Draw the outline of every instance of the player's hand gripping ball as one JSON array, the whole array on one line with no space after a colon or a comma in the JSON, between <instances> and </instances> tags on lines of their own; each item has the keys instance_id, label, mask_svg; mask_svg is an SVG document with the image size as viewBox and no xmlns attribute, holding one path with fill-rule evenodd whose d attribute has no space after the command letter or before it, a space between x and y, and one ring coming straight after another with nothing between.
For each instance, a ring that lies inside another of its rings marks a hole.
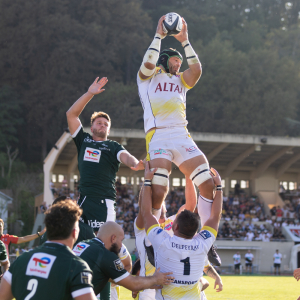
<instances>
[{"instance_id":1,"label":"player's hand gripping ball","mask_svg":"<svg viewBox=\"0 0 300 300\"><path fill-rule=\"evenodd\" d=\"M166 17L163 23L163 32L169 36L177 35L182 29L183 25L181 16L179 14L173 12L166 14Z\"/></svg>"}]
</instances>

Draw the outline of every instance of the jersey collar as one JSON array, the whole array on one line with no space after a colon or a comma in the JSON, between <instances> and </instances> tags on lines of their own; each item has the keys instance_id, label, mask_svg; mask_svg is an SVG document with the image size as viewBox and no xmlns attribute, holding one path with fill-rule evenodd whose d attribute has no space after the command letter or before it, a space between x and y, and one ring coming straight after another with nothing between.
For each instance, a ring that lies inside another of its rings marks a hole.
<instances>
[{"instance_id":1,"label":"jersey collar","mask_svg":"<svg viewBox=\"0 0 300 300\"><path fill-rule=\"evenodd\" d=\"M104 246L106 245L102 242L104 241L102 241L97 237L96 237L93 239L99 242Z\"/></svg>"}]
</instances>

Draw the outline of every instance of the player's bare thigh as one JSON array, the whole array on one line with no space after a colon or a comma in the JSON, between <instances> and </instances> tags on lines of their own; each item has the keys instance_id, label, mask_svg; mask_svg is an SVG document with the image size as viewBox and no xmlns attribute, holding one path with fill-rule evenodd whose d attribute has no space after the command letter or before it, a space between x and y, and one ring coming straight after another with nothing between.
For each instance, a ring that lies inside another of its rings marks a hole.
<instances>
[{"instance_id":1,"label":"player's bare thigh","mask_svg":"<svg viewBox=\"0 0 300 300\"><path fill-rule=\"evenodd\" d=\"M183 162L179 167L180 170L184 175L189 177L194 170L199 166L203 164L208 164L208 162L205 156L206 155L201 155L194 157ZM210 199L213 199L213 195L214 183L212 178L211 180L207 180L203 182L200 186L198 186L200 193L203 197Z\"/></svg>"},{"instance_id":2,"label":"player's bare thigh","mask_svg":"<svg viewBox=\"0 0 300 300\"><path fill-rule=\"evenodd\" d=\"M168 190L168 186L164 186L160 185L152 184L152 207L156 209L160 209L163 202L167 194ZM166 159L162 158L155 158L157 159L150 160L150 168L162 168L168 170L170 176L172 166L172 162Z\"/></svg>"}]
</instances>

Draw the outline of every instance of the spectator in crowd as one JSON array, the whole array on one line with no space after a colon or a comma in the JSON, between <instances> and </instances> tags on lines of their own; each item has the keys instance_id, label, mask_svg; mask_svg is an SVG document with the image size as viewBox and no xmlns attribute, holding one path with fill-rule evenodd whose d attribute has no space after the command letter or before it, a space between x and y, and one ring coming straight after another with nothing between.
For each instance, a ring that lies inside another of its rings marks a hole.
<instances>
[{"instance_id":1,"label":"spectator in crowd","mask_svg":"<svg viewBox=\"0 0 300 300\"><path fill-rule=\"evenodd\" d=\"M280 274L280 269L282 258L282 254L278 252L280 251L277 249L274 254L273 256L274 270L274 275L276 275L276 271L279 276Z\"/></svg>"},{"instance_id":2,"label":"spectator in crowd","mask_svg":"<svg viewBox=\"0 0 300 300\"><path fill-rule=\"evenodd\" d=\"M39 237L45 233L46 229L45 227L41 232L39 232L35 233L37 234L28 235L23 237L19 237L12 235L7 234L3 234L4 226L4 222L1 218L0 221L0 240L5 244L7 255L9 252L9 245L10 243L15 244L19 244L31 241Z\"/></svg>"},{"instance_id":3,"label":"spectator in crowd","mask_svg":"<svg viewBox=\"0 0 300 300\"><path fill-rule=\"evenodd\" d=\"M40 206L41 213L45 213L48 208L46 202L43 202Z\"/></svg>"},{"instance_id":4,"label":"spectator in crowd","mask_svg":"<svg viewBox=\"0 0 300 300\"><path fill-rule=\"evenodd\" d=\"M53 195L54 195L55 191L56 192L53 181L51 180L49 184L50 189Z\"/></svg>"}]
</instances>

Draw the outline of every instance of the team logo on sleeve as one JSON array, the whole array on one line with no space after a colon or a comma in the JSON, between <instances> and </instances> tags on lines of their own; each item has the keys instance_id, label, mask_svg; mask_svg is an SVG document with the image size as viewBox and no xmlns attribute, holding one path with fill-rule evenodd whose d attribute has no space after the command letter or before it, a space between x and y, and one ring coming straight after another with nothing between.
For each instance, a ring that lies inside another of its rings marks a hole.
<instances>
[{"instance_id":1,"label":"team logo on sleeve","mask_svg":"<svg viewBox=\"0 0 300 300\"><path fill-rule=\"evenodd\" d=\"M156 229L156 234L158 234L162 232L164 230L160 228L158 229Z\"/></svg>"},{"instance_id":2,"label":"team logo on sleeve","mask_svg":"<svg viewBox=\"0 0 300 300\"><path fill-rule=\"evenodd\" d=\"M79 256L91 245L84 243L79 243L73 248L73 252L78 256Z\"/></svg>"},{"instance_id":3,"label":"team logo on sleeve","mask_svg":"<svg viewBox=\"0 0 300 300\"><path fill-rule=\"evenodd\" d=\"M87 161L99 163L101 154L101 150L92 148L86 147L83 159L85 161Z\"/></svg>"},{"instance_id":4,"label":"team logo on sleeve","mask_svg":"<svg viewBox=\"0 0 300 300\"><path fill-rule=\"evenodd\" d=\"M118 259L114 261L114 263L116 270L121 271L125 268L124 267L122 261L119 259Z\"/></svg>"},{"instance_id":5,"label":"team logo on sleeve","mask_svg":"<svg viewBox=\"0 0 300 300\"><path fill-rule=\"evenodd\" d=\"M92 275L88 272L81 272L81 283L84 284L91 284L92 279Z\"/></svg>"},{"instance_id":6,"label":"team logo on sleeve","mask_svg":"<svg viewBox=\"0 0 300 300\"><path fill-rule=\"evenodd\" d=\"M33 275L38 277L45 278L47 279L50 273L53 264L56 258L56 256L51 255L44 253L35 253L31 258L27 266L26 273L26 275Z\"/></svg>"},{"instance_id":7,"label":"team logo on sleeve","mask_svg":"<svg viewBox=\"0 0 300 300\"><path fill-rule=\"evenodd\" d=\"M201 235L204 240L206 240L206 239L211 237L211 236L210 232L206 230L202 230L199 234Z\"/></svg>"}]
</instances>

